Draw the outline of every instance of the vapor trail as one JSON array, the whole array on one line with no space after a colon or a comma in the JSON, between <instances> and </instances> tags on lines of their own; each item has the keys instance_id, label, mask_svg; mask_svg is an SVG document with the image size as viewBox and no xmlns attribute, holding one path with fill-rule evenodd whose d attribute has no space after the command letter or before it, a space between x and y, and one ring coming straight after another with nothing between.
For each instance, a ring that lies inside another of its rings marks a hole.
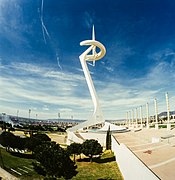
<instances>
[{"instance_id":1,"label":"vapor trail","mask_svg":"<svg viewBox=\"0 0 175 180\"><path fill-rule=\"evenodd\" d=\"M91 62L93 63L87 62L88 65L89 63L89 65L94 67L95 65L95 61Z\"/></svg>"},{"instance_id":2,"label":"vapor trail","mask_svg":"<svg viewBox=\"0 0 175 180\"><path fill-rule=\"evenodd\" d=\"M62 69L62 68L60 64L60 59L56 48L54 44L51 40L51 37L47 29L45 24L44 23L43 17L44 15L44 0L41 0L40 14L39 12L41 24L42 29L43 37L45 44L47 43L46 38L46 36L49 38L50 42L51 45L54 50L57 61L57 62L59 69L63 70Z\"/></svg>"},{"instance_id":3,"label":"vapor trail","mask_svg":"<svg viewBox=\"0 0 175 180\"><path fill-rule=\"evenodd\" d=\"M60 64L59 57L58 54L56 57L58 66L62 71L62 68Z\"/></svg>"},{"instance_id":4,"label":"vapor trail","mask_svg":"<svg viewBox=\"0 0 175 180\"><path fill-rule=\"evenodd\" d=\"M49 39L50 37L50 36L46 27L44 23L43 16L43 10L44 0L42 0L41 5L41 12L40 17L42 28L43 38L46 45L46 35L47 35Z\"/></svg>"}]
</instances>

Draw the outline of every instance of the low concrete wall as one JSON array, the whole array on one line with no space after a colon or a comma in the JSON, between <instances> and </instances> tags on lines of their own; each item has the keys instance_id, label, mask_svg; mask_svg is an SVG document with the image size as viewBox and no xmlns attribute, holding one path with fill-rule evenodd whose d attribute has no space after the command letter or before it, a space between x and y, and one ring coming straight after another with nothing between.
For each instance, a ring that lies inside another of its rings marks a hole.
<instances>
[{"instance_id":1,"label":"low concrete wall","mask_svg":"<svg viewBox=\"0 0 175 180\"><path fill-rule=\"evenodd\" d=\"M84 139L82 139L77 135L76 134L76 133L70 131L67 131L67 145L69 145L74 142L78 143L82 143L86 140L88 139L92 139L97 140L104 148L106 145L106 133L99 133L87 132L77 133L78 134Z\"/></svg>"},{"instance_id":2,"label":"low concrete wall","mask_svg":"<svg viewBox=\"0 0 175 180\"><path fill-rule=\"evenodd\" d=\"M78 137L77 137L75 133L70 131L67 131L67 145L69 145L74 142L77 143L78 143L82 144L83 142L83 140Z\"/></svg>"},{"instance_id":3,"label":"low concrete wall","mask_svg":"<svg viewBox=\"0 0 175 180\"><path fill-rule=\"evenodd\" d=\"M0 167L0 176L2 179L3 180L20 180L14 176L13 175L9 173L5 170Z\"/></svg>"},{"instance_id":4,"label":"low concrete wall","mask_svg":"<svg viewBox=\"0 0 175 180\"><path fill-rule=\"evenodd\" d=\"M93 139L98 141L101 145L101 146L105 147L106 145L106 133L95 133L91 132L93 133L89 132L87 133L80 133L80 134L85 140L88 139Z\"/></svg>"},{"instance_id":5,"label":"low concrete wall","mask_svg":"<svg viewBox=\"0 0 175 180\"><path fill-rule=\"evenodd\" d=\"M112 136L112 151L114 152L116 159L116 161L125 180L137 180L135 179L142 180L156 180L160 179L141 161L123 144L119 144L116 139Z\"/></svg>"}]
</instances>

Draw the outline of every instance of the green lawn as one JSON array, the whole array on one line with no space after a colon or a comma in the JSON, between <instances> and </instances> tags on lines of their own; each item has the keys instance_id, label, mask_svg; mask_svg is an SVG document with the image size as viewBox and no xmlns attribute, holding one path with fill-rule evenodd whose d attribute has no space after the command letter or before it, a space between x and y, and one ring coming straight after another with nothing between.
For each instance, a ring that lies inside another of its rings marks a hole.
<instances>
[{"instance_id":1,"label":"green lawn","mask_svg":"<svg viewBox=\"0 0 175 180\"><path fill-rule=\"evenodd\" d=\"M114 155L110 151L106 151L102 156L101 159L94 159L92 163L91 162L90 163L88 158L84 159L80 161L76 162L78 174L74 177L71 179L76 180L85 180L83 179L90 180L95 180L99 179L108 180L106 179L115 180L123 180L122 176L116 163ZM34 170L32 164L35 160L33 159L22 158L20 157L14 156L7 152L3 149L1 147L1 152L3 160L6 170L7 170L12 174L21 179L29 180L34 179L43 179L43 177L37 174ZM21 176L14 172L10 170L11 168L22 174ZM2 161L0 158L0 165L2 168Z\"/></svg>"},{"instance_id":2,"label":"green lawn","mask_svg":"<svg viewBox=\"0 0 175 180\"><path fill-rule=\"evenodd\" d=\"M123 180L123 178L115 160L114 154L109 151L107 151L102 155L101 159L97 159L92 162L85 162L85 160L80 161L82 162L77 162L78 169L77 167L78 175L77 173L76 177L71 178L74 180L84 180L82 179L91 180L109 180L107 179L114 180Z\"/></svg>"},{"instance_id":3,"label":"green lawn","mask_svg":"<svg viewBox=\"0 0 175 180\"><path fill-rule=\"evenodd\" d=\"M20 177L20 179L35 179L33 178L41 179L42 176L38 175L34 170L32 164L35 160L33 159L23 158L11 155L8 151L7 153L6 150L2 148L1 147L1 152L3 161L4 163L5 169L15 176L18 177ZM2 161L0 158L0 165L2 168ZM18 173L12 171L11 168L18 172ZM23 174L21 175L17 174L19 173Z\"/></svg>"}]
</instances>

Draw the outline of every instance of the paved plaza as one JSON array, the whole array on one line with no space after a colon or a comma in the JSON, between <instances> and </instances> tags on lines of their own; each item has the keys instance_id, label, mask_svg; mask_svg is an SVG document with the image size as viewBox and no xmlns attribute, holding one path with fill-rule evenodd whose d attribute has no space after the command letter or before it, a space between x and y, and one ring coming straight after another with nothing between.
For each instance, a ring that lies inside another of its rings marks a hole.
<instances>
[{"instance_id":1,"label":"paved plaza","mask_svg":"<svg viewBox=\"0 0 175 180\"><path fill-rule=\"evenodd\" d=\"M17 178L5 170L0 167L0 179L5 180L18 180L18 178Z\"/></svg>"},{"instance_id":2,"label":"paved plaza","mask_svg":"<svg viewBox=\"0 0 175 180\"><path fill-rule=\"evenodd\" d=\"M131 131L126 133L119 133L113 134L118 141L119 143L123 143L124 144L142 161L161 179L164 180L174 180L175 174L174 168L175 166L175 135L175 129L168 131L165 129L161 129L157 130L153 129L145 129L135 132Z\"/></svg>"}]
</instances>

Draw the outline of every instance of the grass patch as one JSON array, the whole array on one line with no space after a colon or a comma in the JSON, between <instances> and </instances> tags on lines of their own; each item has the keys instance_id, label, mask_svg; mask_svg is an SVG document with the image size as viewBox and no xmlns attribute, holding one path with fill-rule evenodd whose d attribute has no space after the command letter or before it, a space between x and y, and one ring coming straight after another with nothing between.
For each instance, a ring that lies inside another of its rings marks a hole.
<instances>
[{"instance_id":1,"label":"grass patch","mask_svg":"<svg viewBox=\"0 0 175 180\"><path fill-rule=\"evenodd\" d=\"M83 159L80 161L77 162L76 161L78 174L74 177L71 179L76 180L80 180L84 179L89 180L123 180L123 178L115 160L114 154L109 151L105 151L101 157L101 158L94 159L92 163L91 162L87 162L88 160L87 158Z\"/></svg>"},{"instance_id":2,"label":"grass patch","mask_svg":"<svg viewBox=\"0 0 175 180\"><path fill-rule=\"evenodd\" d=\"M93 163L89 162L89 158L85 158L80 161L76 161L78 174L74 177L73 176L72 180L80 180L84 179L89 180L123 180L123 178L115 160L114 154L109 151L105 151L101 157L102 158L99 158L93 159ZM44 177L39 175L34 171L33 167L32 162L37 162L33 159L29 158L24 158L21 156L19 157L14 154L13 155L5 150L5 149L1 148L1 152L3 160L5 167L5 169L15 176L25 180L38 179L36 180L43 179L44 179ZM17 171L22 174L21 176L14 172L10 170L11 168ZM2 162L0 158L0 165L2 168ZM29 173L27 173L23 171L27 171ZM62 179L64 178L59 178Z\"/></svg>"},{"instance_id":3,"label":"grass patch","mask_svg":"<svg viewBox=\"0 0 175 180\"><path fill-rule=\"evenodd\" d=\"M150 128L155 128L155 125L150 125Z\"/></svg>"},{"instance_id":4,"label":"grass patch","mask_svg":"<svg viewBox=\"0 0 175 180\"><path fill-rule=\"evenodd\" d=\"M33 179L37 178L38 179L42 179L42 176L38 175L33 168L32 162L36 162L35 161L34 159L26 158L19 157L13 154L13 155L5 150L6 149L1 148L1 152L3 161L5 167L3 168L5 169L15 176L18 177L20 177L20 179ZM21 176L18 174L12 171L11 168L18 172L22 174ZM1 168L3 166L2 161L0 158L0 164Z\"/></svg>"},{"instance_id":5,"label":"grass patch","mask_svg":"<svg viewBox=\"0 0 175 180\"><path fill-rule=\"evenodd\" d=\"M167 128L167 125L159 125L159 128Z\"/></svg>"}]
</instances>

